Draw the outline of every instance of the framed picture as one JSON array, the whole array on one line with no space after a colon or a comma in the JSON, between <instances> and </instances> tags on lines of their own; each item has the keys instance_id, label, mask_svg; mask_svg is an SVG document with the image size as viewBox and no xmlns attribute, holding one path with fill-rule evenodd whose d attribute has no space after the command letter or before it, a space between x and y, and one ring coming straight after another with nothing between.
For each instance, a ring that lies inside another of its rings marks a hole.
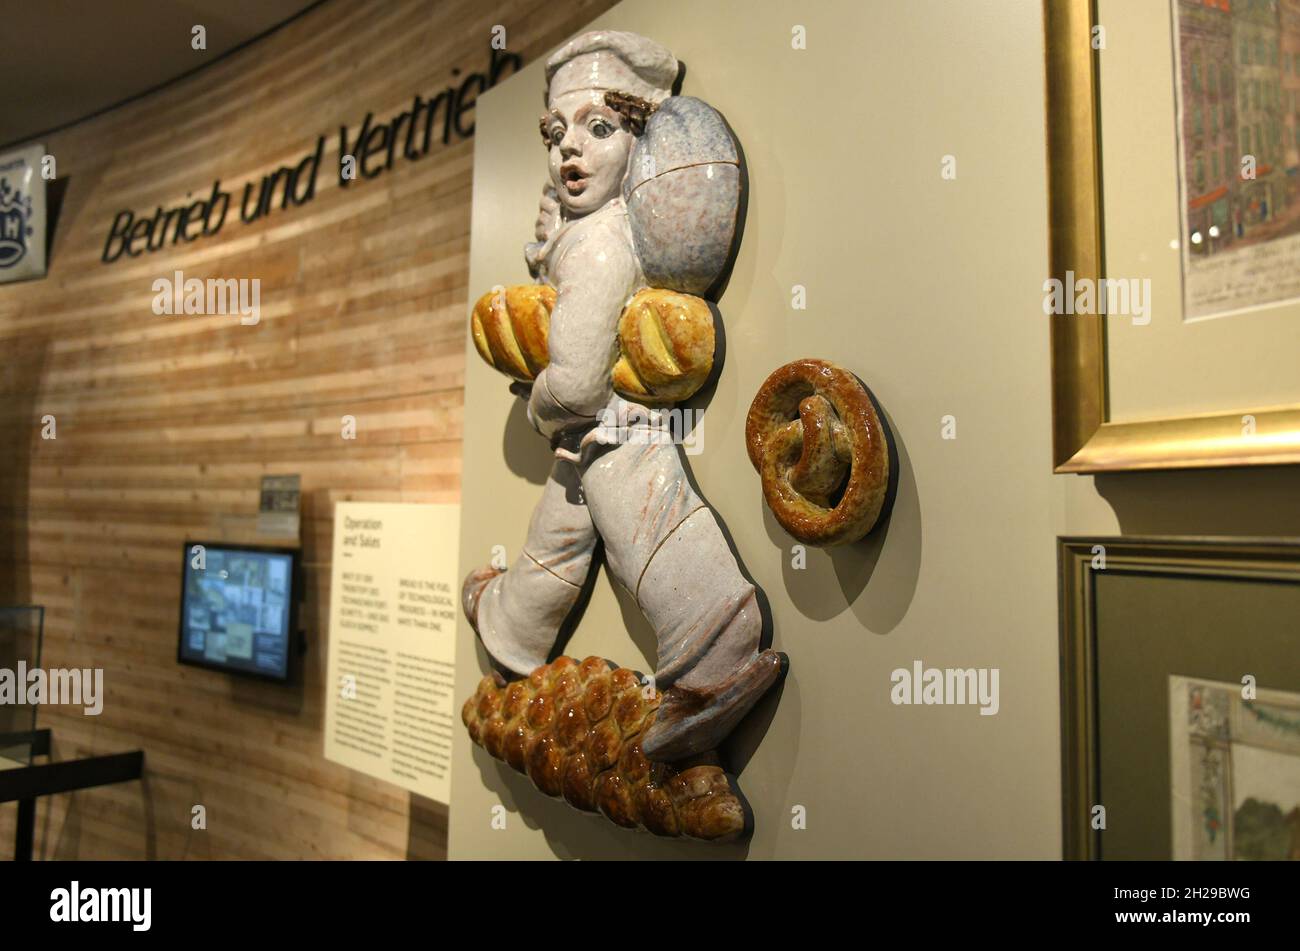
<instances>
[{"instance_id":1,"label":"framed picture","mask_svg":"<svg viewBox=\"0 0 1300 951\"><path fill-rule=\"evenodd\" d=\"M0 284L44 276L47 268L46 256L47 214L46 176L52 169L42 144L34 144L0 155Z\"/></svg>"},{"instance_id":2,"label":"framed picture","mask_svg":"<svg viewBox=\"0 0 1300 951\"><path fill-rule=\"evenodd\" d=\"M1051 321L1054 468L1057 473L1300 463L1300 376L1294 364L1300 349L1300 3L1295 0L1044 0L1045 13L1051 275L1044 286L1044 309Z\"/></svg>"},{"instance_id":3,"label":"framed picture","mask_svg":"<svg viewBox=\"0 0 1300 951\"><path fill-rule=\"evenodd\" d=\"M1096 537L1060 539L1063 850L1067 859L1300 859L1300 627L1300 540L1266 540Z\"/></svg>"}]
</instances>

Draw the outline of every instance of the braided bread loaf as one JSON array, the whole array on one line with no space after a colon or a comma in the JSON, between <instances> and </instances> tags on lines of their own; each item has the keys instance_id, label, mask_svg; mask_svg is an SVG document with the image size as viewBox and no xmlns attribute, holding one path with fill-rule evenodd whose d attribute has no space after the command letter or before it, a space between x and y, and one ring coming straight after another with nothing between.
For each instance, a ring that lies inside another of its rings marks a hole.
<instances>
[{"instance_id":1,"label":"braided bread loaf","mask_svg":"<svg viewBox=\"0 0 1300 951\"><path fill-rule=\"evenodd\" d=\"M486 676L461 711L472 741L529 778L546 796L561 797L584 812L598 812L622 828L644 828L655 835L721 841L741 836L747 829L747 811L719 765L706 763L682 768L648 761L641 751L640 738L655 718L661 694L643 688L638 674L626 668L614 668L602 658L589 657L580 662L568 656L537 668L529 677L506 684L498 674Z\"/></svg>"},{"instance_id":2,"label":"braided bread loaf","mask_svg":"<svg viewBox=\"0 0 1300 951\"><path fill-rule=\"evenodd\" d=\"M471 335L480 356L491 366L510 377L523 382L532 382L550 360L547 343L550 315L556 300L556 291L544 283L494 289L485 294L475 303L471 317Z\"/></svg>"},{"instance_id":3,"label":"braided bread loaf","mask_svg":"<svg viewBox=\"0 0 1300 951\"><path fill-rule=\"evenodd\" d=\"M715 345L713 315L706 302L698 297L661 289L646 289L637 293L625 308L619 323L620 357L613 369L613 387L620 395L646 405L664 405L688 398L700 389L712 370Z\"/></svg>"},{"instance_id":4,"label":"braided bread loaf","mask_svg":"<svg viewBox=\"0 0 1300 951\"><path fill-rule=\"evenodd\" d=\"M612 370L612 386L622 397L651 406L665 405L687 398L699 390L712 371L715 342L712 310L702 298L660 289L642 289L627 304L619 321L619 357ZM550 316L556 301L556 290L546 285L536 284L497 288L481 297L474 305L471 317L471 336L480 355L489 365L516 380L531 383L549 362L548 339Z\"/></svg>"}]
</instances>

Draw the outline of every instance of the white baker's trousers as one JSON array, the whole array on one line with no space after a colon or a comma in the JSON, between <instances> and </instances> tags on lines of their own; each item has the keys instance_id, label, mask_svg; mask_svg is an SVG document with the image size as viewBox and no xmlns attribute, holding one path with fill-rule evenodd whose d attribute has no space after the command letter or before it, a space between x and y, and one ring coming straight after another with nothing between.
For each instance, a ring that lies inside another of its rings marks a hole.
<instances>
[{"instance_id":1,"label":"white baker's trousers","mask_svg":"<svg viewBox=\"0 0 1300 951\"><path fill-rule=\"evenodd\" d=\"M625 428L598 427L600 439L584 448L577 463L557 458L532 516L523 551L510 570L489 581L478 604L478 631L486 648L500 664L521 676L544 664L589 572L597 537L604 541L606 562L616 581L632 594L657 635L656 686L663 690L675 683L700 688L725 679L750 659L758 648L762 622L753 586L745 579L713 513L688 482L677 447L655 413L634 404L625 404L609 418L640 420Z\"/></svg>"}]
</instances>

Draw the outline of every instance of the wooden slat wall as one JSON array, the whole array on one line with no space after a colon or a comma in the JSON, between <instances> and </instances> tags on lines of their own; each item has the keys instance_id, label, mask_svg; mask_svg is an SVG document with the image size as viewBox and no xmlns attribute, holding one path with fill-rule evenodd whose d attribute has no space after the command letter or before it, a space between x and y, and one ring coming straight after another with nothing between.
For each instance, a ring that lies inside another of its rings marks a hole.
<instances>
[{"instance_id":1,"label":"wooden slat wall","mask_svg":"<svg viewBox=\"0 0 1300 951\"><path fill-rule=\"evenodd\" d=\"M323 760L322 727L333 504L340 500L455 502L459 494L472 142L436 143L430 154L342 190L336 184L338 126L354 135L369 110L382 122L469 72L486 70L492 26L505 25L509 49L531 61L612 5L611 1L330 0L256 43L178 83L46 139L65 192L46 279L0 286L0 603L39 603L47 607L43 667L104 667L106 700L99 718L48 706L39 721L54 730L56 759L138 748L146 750L146 781L41 800L36 851L43 858L152 858L443 857L446 843L446 809ZM301 691L178 666L175 659L180 547L187 537L253 540L260 476L300 472L304 496L303 550L307 596L302 621L311 642ZM123 207L141 213L206 196L215 177L234 195L221 234L105 266L99 258L112 217ZM152 282L177 270L189 277L260 278L262 322L246 328L234 317L154 316ZM246 225L237 218L243 185L310 152L321 133L328 136L314 200ZM0 857L13 839L14 806L0 806ZM57 419L57 439L40 439L40 419L48 413ZM340 418L356 416L356 441L341 439ZM190 829L195 804L207 807L207 830ZM533 209L520 209L521 243L530 229Z\"/></svg>"}]
</instances>

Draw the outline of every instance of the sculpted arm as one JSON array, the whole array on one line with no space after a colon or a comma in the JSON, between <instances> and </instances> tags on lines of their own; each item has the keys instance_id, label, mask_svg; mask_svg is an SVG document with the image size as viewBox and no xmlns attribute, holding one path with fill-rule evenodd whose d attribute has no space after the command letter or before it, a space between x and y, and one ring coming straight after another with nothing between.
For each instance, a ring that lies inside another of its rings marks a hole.
<instances>
[{"instance_id":1,"label":"sculpted arm","mask_svg":"<svg viewBox=\"0 0 1300 951\"><path fill-rule=\"evenodd\" d=\"M558 262L554 274L558 297L551 318L548 343L550 363L535 380L529 400L529 415L538 431L549 437L562 430L581 428L595 422L612 395L610 372L617 355L617 328L622 309L635 289L637 269L630 249L612 229L598 229L573 248Z\"/></svg>"}]
</instances>

